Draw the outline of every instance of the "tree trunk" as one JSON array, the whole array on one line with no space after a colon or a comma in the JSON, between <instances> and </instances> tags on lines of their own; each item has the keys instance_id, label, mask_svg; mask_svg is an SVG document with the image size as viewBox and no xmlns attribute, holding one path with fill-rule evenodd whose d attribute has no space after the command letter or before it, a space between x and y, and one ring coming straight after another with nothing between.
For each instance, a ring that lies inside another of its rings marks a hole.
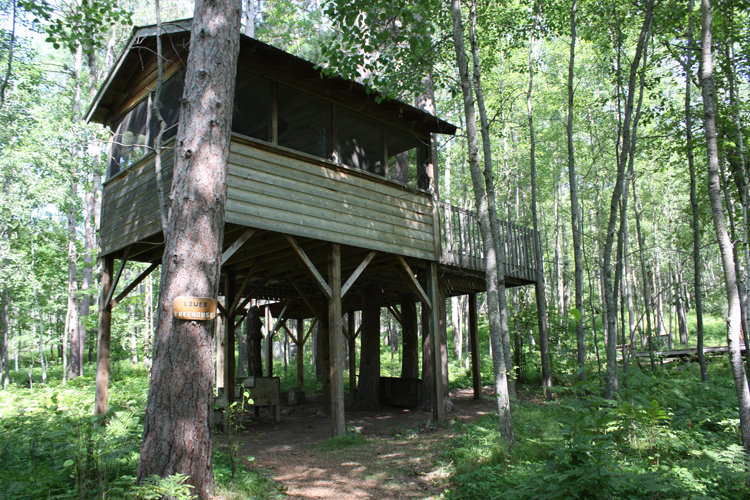
<instances>
[{"instance_id":1,"label":"tree trunk","mask_svg":"<svg viewBox=\"0 0 750 500\"><path fill-rule=\"evenodd\" d=\"M570 22L571 38L567 86L568 112L566 125L567 139L569 192L571 205L571 214L574 256L575 306L578 312L576 323L577 358L578 366L578 381L586 381L585 365L587 358L586 339L583 318L584 313L583 306L583 277L582 240L580 227L581 219L578 196L578 185L576 175L573 134L574 98L574 76L575 60L577 0L573 0L570 15Z\"/></svg>"},{"instance_id":2,"label":"tree trunk","mask_svg":"<svg viewBox=\"0 0 750 500\"><path fill-rule=\"evenodd\" d=\"M0 375L2 378L2 389L7 390L10 383L10 370L9 355L10 329L9 306L9 295L7 285L3 286L2 308L0 312L3 330L2 335L2 345L0 345Z\"/></svg>"},{"instance_id":3,"label":"tree trunk","mask_svg":"<svg viewBox=\"0 0 750 500\"><path fill-rule=\"evenodd\" d=\"M741 306L739 298L734 261L734 250L728 234L722 205L720 188L716 122L716 110L712 56L711 7L710 0L701 0L702 26L701 49L701 80L704 109L704 123L706 138L708 173L708 190L715 230L717 235L724 273L725 288L728 304L728 311L726 321L730 363L737 393L740 425L743 446L746 453L750 454L750 393L740 350L741 324L740 310Z\"/></svg>"},{"instance_id":4,"label":"tree trunk","mask_svg":"<svg viewBox=\"0 0 750 500\"><path fill-rule=\"evenodd\" d=\"M401 377L406 378L419 378L419 336L417 326L417 313L415 300L411 294L403 294L401 300L402 338L402 366Z\"/></svg>"},{"instance_id":5,"label":"tree trunk","mask_svg":"<svg viewBox=\"0 0 750 500\"><path fill-rule=\"evenodd\" d=\"M513 366L511 348L509 322L506 298L505 275L505 243L501 237L496 207L496 196L493 169L491 140L489 129L489 122L485 108L481 82L479 54L475 31L476 15L476 0L472 0L471 6L470 41L473 64L473 86L476 96L476 104L479 112L480 118L484 163L483 176L485 184L488 218L489 226L496 250L496 269L495 273L498 284L498 304L500 316L499 333L503 346L504 364L507 374L507 386L510 397L515 397L515 382L513 376Z\"/></svg>"},{"instance_id":6,"label":"tree trunk","mask_svg":"<svg viewBox=\"0 0 750 500\"><path fill-rule=\"evenodd\" d=\"M172 317L172 302L178 296L218 298L227 188L227 171L239 41L241 6L238 0L216 4L197 0L195 8L179 128L177 136L169 221L166 233L157 332L155 341L153 366L138 471L139 483L152 475L165 477L178 473L190 475L189 483L195 487L193 493L203 500L209 500L213 487L212 463L213 399L215 321L178 320Z\"/></svg>"},{"instance_id":7,"label":"tree trunk","mask_svg":"<svg viewBox=\"0 0 750 500\"><path fill-rule=\"evenodd\" d=\"M616 296L612 280L612 253L618 213L622 194L628 155L630 148L631 120L633 112L635 91L635 80L651 23L655 0L649 0L646 6L646 11L635 54L631 63L626 104L622 132L621 153L618 160L616 183L612 194L603 260L604 291L607 314L607 344L606 348L607 358L605 394L605 398L612 399L617 389L616 356L617 334L617 308L615 300Z\"/></svg>"},{"instance_id":8,"label":"tree trunk","mask_svg":"<svg viewBox=\"0 0 750 500\"><path fill-rule=\"evenodd\" d=\"M363 305L359 380L353 403L351 409L357 411L375 411L379 409L380 355L380 297L381 293L380 286L374 282L366 284L363 288Z\"/></svg>"},{"instance_id":9,"label":"tree trunk","mask_svg":"<svg viewBox=\"0 0 750 500\"><path fill-rule=\"evenodd\" d=\"M469 163L485 257L486 291L495 382L497 398L499 427L502 436L509 442L513 442L513 435L506 357L504 351L500 309L500 293L504 291L499 289L498 262L497 247L490 223L490 215L484 179L481 170L479 158L475 108L469 76L468 63L464 47L462 14L460 0L452 0L451 5L453 24L453 36L457 63L459 71L463 101L469 152Z\"/></svg>"}]
</instances>

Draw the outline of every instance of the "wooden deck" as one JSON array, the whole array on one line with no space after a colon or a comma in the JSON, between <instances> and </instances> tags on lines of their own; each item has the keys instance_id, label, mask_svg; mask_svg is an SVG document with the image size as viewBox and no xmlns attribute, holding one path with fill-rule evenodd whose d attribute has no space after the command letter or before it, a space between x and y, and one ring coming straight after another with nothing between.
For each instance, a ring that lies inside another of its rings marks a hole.
<instances>
[{"instance_id":1,"label":"wooden deck","mask_svg":"<svg viewBox=\"0 0 750 500\"><path fill-rule=\"evenodd\" d=\"M685 349L675 349L654 351L655 356L663 358L680 358L684 357L697 356L697 348L687 348ZM705 355L722 354L729 352L729 346L705 346L703 349ZM637 352L635 355L636 358L649 358L651 353L647 351L643 352ZM740 346L741 353L747 350L743 342Z\"/></svg>"}]
</instances>

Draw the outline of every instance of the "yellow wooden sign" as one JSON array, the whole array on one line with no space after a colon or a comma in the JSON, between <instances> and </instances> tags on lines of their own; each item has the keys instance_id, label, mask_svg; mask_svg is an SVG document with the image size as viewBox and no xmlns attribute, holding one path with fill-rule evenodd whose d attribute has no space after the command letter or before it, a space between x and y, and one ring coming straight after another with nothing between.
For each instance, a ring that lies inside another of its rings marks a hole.
<instances>
[{"instance_id":1,"label":"yellow wooden sign","mask_svg":"<svg viewBox=\"0 0 750 500\"><path fill-rule=\"evenodd\" d=\"M206 321L215 319L216 315L216 300L211 298L197 297L176 297L173 302L173 314L175 318L190 321Z\"/></svg>"}]
</instances>

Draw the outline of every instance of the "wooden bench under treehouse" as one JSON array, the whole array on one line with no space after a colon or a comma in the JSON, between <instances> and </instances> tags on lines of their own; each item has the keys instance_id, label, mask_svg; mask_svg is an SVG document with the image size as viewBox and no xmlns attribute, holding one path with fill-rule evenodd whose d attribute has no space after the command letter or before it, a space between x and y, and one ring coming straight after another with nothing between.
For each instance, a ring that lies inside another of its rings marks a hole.
<instances>
[{"instance_id":1,"label":"wooden bench under treehouse","mask_svg":"<svg viewBox=\"0 0 750 500\"><path fill-rule=\"evenodd\" d=\"M382 305L393 311L407 293L433 312L424 326L434 332L437 311L436 298L470 293L470 314L476 318L475 294L485 290L482 250L476 215L439 201L431 155L431 134L454 134L457 127L400 101L379 101L360 84L339 78L323 77L315 65L242 34L240 42L229 166L221 289L223 293L223 385L228 401L235 397L235 329L247 314L251 298L268 304L277 326L290 319L315 318L328 328L328 344L323 347L331 385L325 389L332 416L334 435L343 431L343 341L353 346L356 333L340 323L344 312L362 310L362 282L379 284ZM106 411L111 308L161 263L164 240L160 222L153 148L158 125L152 113L156 78L156 26L135 28L128 44L92 104L87 119L109 126L113 133L102 202L100 241L104 266L99 331L97 390L97 412ZM174 138L178 124L191 24L190 20L163 24L164 72L160 111L168 125L162 161L165 193L170 193ZM536 237L528 228L502 222L507 286L534 284L537 270ZM115 289L127 261L152 264L116 296ZM435 377L434 399L435 417L442 421L442 377ZM478 358L474 359L475 391L478 387ZM294 339L300 350L306 338ZM439 373L440 363L432 362L434 373ZM472 337L476 343L476 320ZM351 378L356 367L350 362Z\"/></svg>"}]
</instances>

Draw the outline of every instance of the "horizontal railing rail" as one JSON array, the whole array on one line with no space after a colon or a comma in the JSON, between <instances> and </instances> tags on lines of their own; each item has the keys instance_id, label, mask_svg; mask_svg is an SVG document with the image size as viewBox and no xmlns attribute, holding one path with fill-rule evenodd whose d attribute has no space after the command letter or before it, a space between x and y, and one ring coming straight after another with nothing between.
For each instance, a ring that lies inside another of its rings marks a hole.
<instances>
[{"instance_id":1,"label":"horizontal railing rail","mask_svg":"<svg viewBox=\"0 0 750 500\"><path fill-rule=\"evenodd\" d=\"M438 209L442 255L441 263L484 272L484 255L478 218L475 212L451 205L440 201ZM507 221L499 220L500 235L505 255L504 263L507 276L531 282L535 281L538 262L536 252L538 235L532 229Z\"/></svg>"}]
</instances>

